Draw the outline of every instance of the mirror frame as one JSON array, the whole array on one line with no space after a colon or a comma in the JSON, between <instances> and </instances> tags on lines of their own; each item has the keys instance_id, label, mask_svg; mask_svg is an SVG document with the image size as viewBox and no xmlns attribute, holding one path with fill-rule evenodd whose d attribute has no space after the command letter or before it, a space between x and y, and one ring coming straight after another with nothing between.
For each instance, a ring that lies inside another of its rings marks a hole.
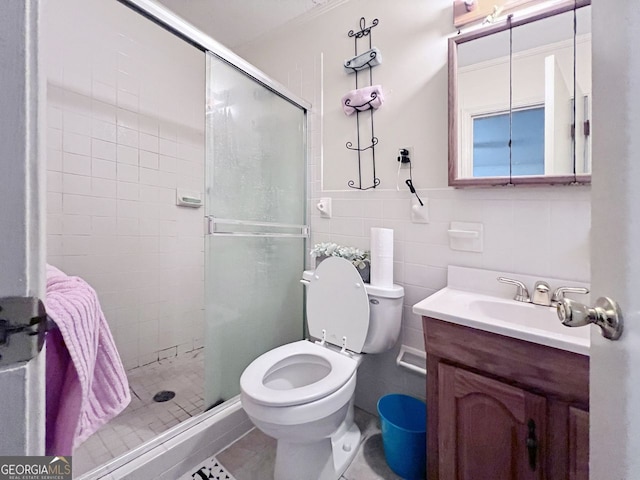
<instances>
[{"instance_id":1,"label":"mirror frame","mask_svg":"<svg viewBox=\"0 0 640 480\"><path fill-rule=\"evenodd\" d=\"M448 137L449 144L448 155L448 185L454 187L481 186L530 185L591 184L591 174L583 174L551 175L519 176L511 177L510 181L508 176L496 177L458 178L458 129L459 125L457 112L458 108L457 90L458 86L457 75L458 66L457 49L458 45L517 27L576 9L591 5L591 0L566 0L549 8L539 10L534 14L512 19L510 26L507 17L502 18L498 23L449 38L448 47ZM574 166L576 160L574 150Z\"/></svg>"}]
</instances>

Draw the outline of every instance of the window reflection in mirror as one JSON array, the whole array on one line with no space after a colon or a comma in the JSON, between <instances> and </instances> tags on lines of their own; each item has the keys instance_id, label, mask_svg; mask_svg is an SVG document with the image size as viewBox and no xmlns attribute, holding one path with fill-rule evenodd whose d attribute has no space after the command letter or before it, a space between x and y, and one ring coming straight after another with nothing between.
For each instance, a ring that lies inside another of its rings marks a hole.
<instances>
[{"instance_id":1,"label":"window reflection in mirror","mask_svg":"<svg viewBox=\"0 0 640 480\"><path fill-rule=\"evenodd\" d=\"M509 152L510 124L509 112L494 114L479 115L472 118L473 142L472 162L473 166L473 177L495 177L499 176L540 175L544 174L544 131L545 125L544 106L536 106L529 108L513 109L511 119L511 128L512 148Z\"/></svg>"},{"instance_id":2,"label":"window reflection in mirror","mask_svg":"<svg viewBox=\"0 0 640 480\"><path fill-rule=\"evenodd\" d=\"M450 124L457 127L457 144L453 150L457 155L454 179L476 179L502 177L537 177L532 183L553 183L552 177L565 177L565 183L569 183L574 173L574 157L576 175L589 174L591 170L589 118L591 101L591 61L590 6L577 9L577 34L575 40L575 66L574 61L574 14L572 10L513 27L511 39L507 29L457 44L456 88L454 92L457 119ZM513 147L509 151L509 138Z\"/></svg>"}]
</instances>

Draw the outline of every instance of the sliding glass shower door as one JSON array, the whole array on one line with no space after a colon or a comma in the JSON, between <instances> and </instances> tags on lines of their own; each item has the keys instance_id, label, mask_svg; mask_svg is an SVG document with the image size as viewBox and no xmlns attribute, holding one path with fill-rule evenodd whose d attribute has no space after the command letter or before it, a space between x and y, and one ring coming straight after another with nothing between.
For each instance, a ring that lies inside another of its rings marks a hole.
<instances>
[{"instance_id":1,"label":"sliding glass shower door","mask_svg":"<svg viewBox=\"0 0 640 480\"><path fill-rule=\"evenodd\" d=\"M207 209L208 233L205 246L206 326L205 402L209 407L239 394L239 377L249 363L263 353L277 346L303 338L303 290L299 282L303 270L306 235L306 145L305 110L266 88L245 73L210 53L207 59Z\"/></svg>"}]
</instances>

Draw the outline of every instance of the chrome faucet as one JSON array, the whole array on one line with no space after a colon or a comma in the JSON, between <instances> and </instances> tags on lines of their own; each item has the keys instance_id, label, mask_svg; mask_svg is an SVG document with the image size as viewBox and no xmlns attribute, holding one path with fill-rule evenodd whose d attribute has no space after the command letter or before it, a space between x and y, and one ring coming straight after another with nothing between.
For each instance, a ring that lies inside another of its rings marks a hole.
<instances>
[{"instance_id":1,"label":"chrome faucet","mask_svg":"<svg viewBox=\"0 0 640 480\"><path fill-rule=\"evenodd\" d=\"M567 287L563 286L556 289L553 294L551 298L551 306L557 306L564 298L564 293L570 293L589 294L589 289L582 287Z\"/></svg>"},{"instance_id":2,"label":"chrome faucet","mask_svg":"<svg viewBox=\"0 0 640 480\"><path fill-rule=\"evenodd\" d=\"M538 305L545 306L551 306L551 297L550 288L549 284L543 281L537 281L534 287L534 291L531 303Z\"/></svg>"},{"instance_id":3,"label":"chrome faucet","mask_svg":"<svg viewBox=\"0 0 640 480\"><path fill-rule=\"evenodd\" d=\"M516 295L514 296L514 300L527 303L531 301L528 290L526 286L523 282L513 279L505 277L498 277L497 280L502 283L514 285L517 287Z\"/></svg>"},{"instance_id":4,"label":"chrome faucet","mask_svg":"<svg viewBox=\"0 0 640 480\"><path fill-rule=\"evenodd\" d=\"M549 284L544 281L537 281L534 287L533 296L531 297L525 284L521 281L505 277L498 277L497 280L502 283L515 285L517 288L514 300L521 302L529 303L544 306L556 307L564 298L564 293L574 293L585 294L589 293L589 289L582 287L565 287L567 286L558 287L551 295L551 290Z\"/></svg>"}]
</instances>

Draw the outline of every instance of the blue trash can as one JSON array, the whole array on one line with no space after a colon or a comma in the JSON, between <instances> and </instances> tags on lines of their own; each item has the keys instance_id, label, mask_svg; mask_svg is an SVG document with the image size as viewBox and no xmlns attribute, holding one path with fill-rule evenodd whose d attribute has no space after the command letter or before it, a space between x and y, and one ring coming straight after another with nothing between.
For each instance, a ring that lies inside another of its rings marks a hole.
<instances>
[{"instance_id":1,"label":"blue trash can","mask_svg":"<svg viewBox=\"0 0 640 480\"><path fill-rule=\"evenodd\" d=\"M377 407L381 423L383 446L386 460L390 468L403 479L412 480L424 479L426 474L426 404L422 401L413 397L401 394L390 394L380 398L378 402Z\"/></svg>"}]
</instances>

